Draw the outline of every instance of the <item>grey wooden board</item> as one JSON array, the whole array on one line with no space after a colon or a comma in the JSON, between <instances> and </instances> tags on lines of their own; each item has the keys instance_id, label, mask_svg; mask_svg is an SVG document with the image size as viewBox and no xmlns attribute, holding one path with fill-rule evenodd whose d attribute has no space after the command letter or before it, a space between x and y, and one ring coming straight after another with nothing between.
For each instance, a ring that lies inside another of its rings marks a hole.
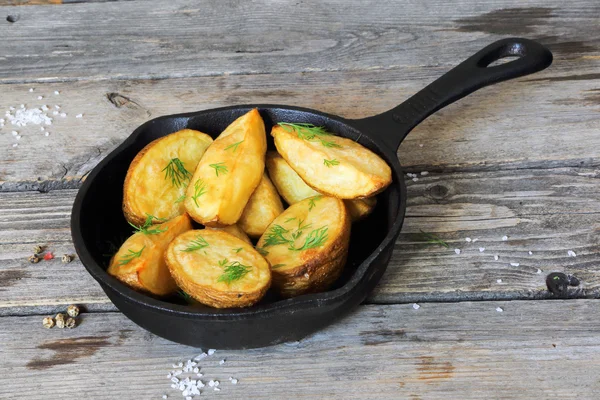
<instances>
[{"instance_id":1,"label":"grey wooden board","mask_svg":"<svg viewBox=\"0 0 600 400\"><path fill-rule=\"evenodd\" d=\"M297 342L261 349L238 351L219 351L200 362L204 383L213 378L219 380L222 391L217 393L209 388L199 398L221 397L239 399L323 398L334 399L530 399L534 398L595 399L599 390L598 371L600 364L600 312L596 300L538 301L531 301L423 304L417 311L410 304L361 306L352 314L324 330ZM168 342L144 331L118 313L83 314L82 324L73 330L43 329L40 316L0 317L0 349L3 359L0 369L0 397L4 399L107 399L159 399L166 393L169 399L182 398L179 391L171 388L167 374L174 369L172 365L198 355L200 350ZM240 379L237 385L230 384L229 377Z\"/></svg>"},{"instance_id":2,"label":"grey wooden board","mask_svg":"<svg viewBox=\"0 0 600 400\"><path fill-rule=\"evenodd\" d=\"M405 224L386 274L368 301L372 303L389 303L423 301L455 301L469 299L518 299L551 297L546 289L545 278L549 272L564 272L576 275L582 282L581 287L571 289L570 297L600 297L600 285L598 269L600 250L600 187L598 183L600 170L559 168L546 170L529 170L439 174L432 173L416 182L408 181L408 209ZM58 259L31 264L26 260L35 244L47 244L56 256L74 252L69 229L70 209L77 190L59 190L47 193L27 192L0 193L0 278L0 313L7 315L50 311L69 303L85 304L93 310L104 310L108 301L98 285L88 274L78 260L64 265ZM434 233L449 243L450 249L424 243L419 230ZM475 243L466 243L466 237L479 240ZM568 250L574 251L578 257L568 257ZM455 255L454 248L462 249L460 255ZM507 234L508 241L501 240Z\"/></svg>"},{"instance_id":3,"label":"grey wooden board","mask_svg":"<svg viewBox=\"0 0 600 400\"><path fill-rule=\"evenodd\" d=\"M443 73L445 66L425 69L401 69L383 72L375 71L229 76L143 81L111 81L21 85L3 85L0 100L0 112L23 104L27 107L60 106L66 117L54 116L53 125L45 127L51 136L45 137L37 124L16 128L8 123L0 131L0 191L62 188L77 187L79 180L138 126L147 120L161 115L199 110L241 103L277 103L308 107L350 118L366 117L390 109ZM527 77L482 90L432 116L413 131L401 146L399 155L403 165L410 169L463 170L530 168L561 166L600 166L597 150L600 146L600 106L595 88L600 87L600 73L580 80L577 75L555 76L556 72L548 71L533 77ZM10 133L16 130L22 137L19 141ZM81 112L84 118L75 118Z\"/></svg>"},{"instance_id":4,"label":"grey wooden board","mask_svg":"<svg viewBox=\"0 0 600 400\"><path fill-rule=\"evenodd\" d=\"M497 0L475 4L468 0L454 1L451 5L441 0L410 2L399 0L376 3L344 0L308 1L285 0L240 2L233 0L196 3L183 0L168 1L141 1L75 4L68 6L41 6L1 7L1 14L20 14L18 22L0 24L0 35L3 39L0 49L0 81L8 82L104 79L155 78L233 74L255 74L309 71L329 71L426 67L455 64L458 57L475 52L488 43L501 37L521 35L539 39L553 47L559 58L571 60L597 56L600 33L597 29L600 12L598 4L591 0L569 2L568 7L560 0L528 0L526 7L520 0Z\"/></svg>"}]
</instances>

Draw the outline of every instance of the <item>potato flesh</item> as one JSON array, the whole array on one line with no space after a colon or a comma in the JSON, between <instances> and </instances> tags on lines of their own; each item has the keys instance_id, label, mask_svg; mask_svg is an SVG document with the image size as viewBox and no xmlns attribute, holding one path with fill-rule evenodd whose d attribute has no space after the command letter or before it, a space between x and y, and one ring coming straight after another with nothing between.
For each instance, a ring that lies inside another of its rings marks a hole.
<instances>
[{"instance_id":1,"label":"potato flesh","mask_svg":"<svg viewBox=\"0 0 600 400\"><path fill-rule=\"evenodd\" d=\"M177 286L170 274L164 258L164 253L171 241L180 234L191 229L191 222L186 213L159 225L154 225L151 229L167 229L159 234L146 234L139 232L135 233L125 241L116 254L112 258L107 272L135 289L149 292L156 295L167 295L176 291ZM135 252L142 251L139 257L130 257L129 249ZM132 259L123 265L119 264L127 258Z\"/></svg>"},{"instance_id":2,"label":"potato flesh","mask_svg":"<svg viewBox=\"0 0 600 400\"><path fill-rule=\"evenodd\" d=\"M193 219L202 224L210 226L218 226L235 224L240 217L250 197L260 182L264 169L264 157L266 150L266 135L263 121L257 110L253 109L230 124L212 144L207 150L198 165L187 189L185 203L185 208ZM198 196L198 187L204 187L205 194Z\"/></svg>"},{"instance_id":3,"label":"potato flesh","mask_svg":"<svg viewBox=\"0 0 600 400\"><path fill-rule=\"evenodd\" d=\"M272 221L283 212L283 205L276 189L267 175L263 174L261 181L250 198L238 223L239 227L250 236L256 238L261 236Z\"/></svg>"},{"instance_id":4,"label":"potato flesh","mask_svg":"<svg viewBox=\"0 0 600 400\"><path fill-rule=\"evenodd\" d=\"M213 141L211 137L199 131L184 129L153 141L138 154L129 167L124 186L124 192L123 207L126 218L131 222L137 225L143 224L149 214L161 219L170 219L185 212L183 202L177 202L185 193L188 183L187 179L181 181L180 185L175 185L165 174L164 169L172 159L177 158L181 161L188 172L193 173L205 151Z\"/></svg>"},{"instance_id":5,"label":"potato flesh","mask_svg":"<svg viewBox=\"0 0 600 400\"><path fill-rule=\"evenodd\" d=\"M215 307L242 306L253 304L262 297L270 285L271 277L269 266L267 262L251 245L236 237L223 231L215 230L194 230L182 234L173 241L167 250L166 257L170 270L180 287L198 301ZM236 261L251 268L248 272L240 278L231 282L219 281L226 271L224 265ZM209 245L196 251L184 251L200 237ZM250 295L251 303L235 303L238 301L247 302L245 295Z\"/></svg>"},{"instance_id":6,"label":"potato flesh","mask_svg":"<svg viewBox=\"0 0 600 400\"><path fill-rule=\"evenodd\" d=\"M229 225L221 227L206 227L207 230L220 230L228 233L244 241L249 244L253 244L252 243L250 239L246 233L237 225L239 224L235 224L233 225Z\"/></svg>"},{"instance_id":7,"label":"potato flesh","mask_svg":"<svg viewBox=\"0 0 600 400\"><path fill-rule=\"evenodd\" d=\"M320 194L305 183L302 179L292 168L282 156L275 152L268 152L266 158L266 166L273 183L286 202L291 205L310 197L316 196ZM364 199L344 200L346 206L352 220L355 221L365 217L373 210L376 204L376 199L373 197Z\"/></svg>"},{"instance_id":8,"label":"potato flesh","mask_svg":"<svg viewBox=\"0 0 600 400\"><path fill-rule=\"evenodd\" d=\"M353 199L373 196L386 188L391 182L391 170L385 161L374 153L352 140L333 135L326 135L326 140L342 147L326 147L318 140L305 140L299 137L291 127L274 126L271 132L277 149L281 155L309 186L321 193L344 199ZM337 165L326 165L325 160L330 162L335 161Z\"/></svg>"}]
</instances>

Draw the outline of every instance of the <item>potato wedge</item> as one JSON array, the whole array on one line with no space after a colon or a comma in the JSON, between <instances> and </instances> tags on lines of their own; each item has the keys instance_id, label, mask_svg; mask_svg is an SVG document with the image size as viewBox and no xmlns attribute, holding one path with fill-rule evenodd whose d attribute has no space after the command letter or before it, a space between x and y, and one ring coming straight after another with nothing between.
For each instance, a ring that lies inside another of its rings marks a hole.
<instances>
[{"instance_id":1,"label":"potato wedge","mask_svg":"<svg viewBox=\"0 0 600 400\"><path fill-rule=\"evenodd\" d=\"M384 190L392 181L391 170L385 161L374 153L363 146L349 139L329 134L320 127L308 127L290 124L281 124L274 127L271 132L277 149L280 154L310 187L321 193L344 199L352 199L370 197Z\"/></svg>"},{"instance_id":2,"label":"potato wedge","mask_svg":"<svg viewBox=\"0 0 600 400\"><path fill-rule=\"evenodd\" d=\"M238 224L243 231L247 233L249 237L257 238L261 236L269 225L277 216L283 212L283 205L276 189L265 172L260 182L247 203Z\"/></svg>"},{"instance_id":3,"label":"potato wedge","mask_svg":"<svg viewBox=\"0 0 600 400\"><path fill-rule=\"evenodd\" d=\"M124 184L123 207L124 214L127 220L136 225L142 225L149 214L161 219L170 219L185 212L183 201L187 186L192 175L205 151L213 141L211 137L201 132L189 129L184 129L153 141L142 149L136 156L129 167Z\"/></svg>"},{"instance_id":4,"label":"potato wedge","mask_svg":"<svg viewBox=\"0 0 600 400\"><path fill-rule=\"evenodd\" d=\"M250 239L246 233L240 228L238 224L233 224L235 225L228 225L221 227L205 227L205 229L210 230L220 230L228 233L244 241L249 244L253 244L252 243Z\"/></svg>"},{"instance_id":5,"label":"potato wedge","mask_svg":"<svg viewBox=\"0 0 600 400\"><path fill-rule=\"evenodd\" d=\"M204 229L188 231L176 238L169 246L165 254L165 258L170 271L178 286L200 303L219 308L251 306L260 300L269 288L271 281L271 276L269 264L251 245L225 231Z\"/></svg>"},{"instance_id":6,"label":"potato wedge","mask_svg":"<svg viewBox=\"0 0 600 400\"><path fill-rule=\"evenodd\" d=\"M190 218L185 213L159 225L153 225L147 229L147 233L140 231L135 233L125 241L116 254L112 258L107 272L131 287L137 290L151 293L155 295L164 296L177 291L177 286L170 274L164 259L164 253L168 245L175 237L184 232L192 229Z\"/></svg>"},{"instance_id":7,"label":"potato wedge","mask_svg":"<svg viewBox=\"0 0 600 400\"><path fill-rule=\"evenodd\" d=\"M263 121L258 111L254 109L237 119L225 129L207 150L197 167L188 187L185 202L185 208L194 220L204 225L211 226L231 225L236 223L240 217L249 199L261 180L264 170L264 158L266 150L266 135Z\"/></svg>"},{"instance_id":8,"label":"potato wedge","mask_svg":"<svg viewBox=\"0 0 600 400\"><path fill-rule=\"evenodd\" d=\"M293 297L301 294L324 291L340 276L346 261L349 243L351 222L343 201L330 196L317 196L300 201L291 206L275 219L257 243L257 248L270 263L274 289L283 297Z\"/></svg>"},{"instance_id":9,"label":"potato wedge","mask_svg":"<svg viewBox=\"0 0 600 400\"><path fill-rule=\"evenodd\" d=\"M310 197L316 196L320 194L305 183L302 179L292 168L282 156L272 150L266 153L266 167L274 185L287 203L291 205ZM347 209L353 222L363 218L372 212L376 204L376 197L371 198L348 200L344 200Z\"/></svg>"}]
</instances>

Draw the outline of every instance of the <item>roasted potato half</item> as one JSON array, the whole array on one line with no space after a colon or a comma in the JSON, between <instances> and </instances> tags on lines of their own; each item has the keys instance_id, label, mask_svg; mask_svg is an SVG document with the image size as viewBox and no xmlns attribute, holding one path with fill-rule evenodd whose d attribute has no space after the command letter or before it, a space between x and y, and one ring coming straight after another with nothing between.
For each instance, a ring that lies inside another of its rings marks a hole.
<instances>
[{"instance_id":1,"label":"roasted potato half","mask_svg":"<svg viewBox=\"0 0 600 400\"><path fill-rule=\"evenodd\" d=\"M153 141L142 149L136 156L129 167L124 184L123 207L124 215L129 222L138 225L143 224L149 214L161 219L170 219L185 212L183 197L190 179L206 149L213 141L211 137L201 132L189 129L184 129Z\"/></svg>"},{"instance_id":2,"label":"roasted potato half","mask_svg":"<svg viewBox=\"0 0 600 400\"><path fill-rule=\"evenodd\" d=\"M269 288L271 281L271 274L268 262L248 243L226 232L219 230L208 230L191 230L179 236L171 242L165 254L165 258L170 271L178 286L200 303L218 308L239 307L245 307L253 305L261 299Z\"/></svg>"},{"instance_id":3,"label":"roasted potato half","mask_svg":"<svg viewBox=\"0 0 600 400\"><path fill-rule=\"evenodd\" d=\"M233 224L235 225L229 225L221 227L205 227L205 229L210 230L219 230L224 231L244 241L249 244L253 244L252 243L250 239L246 233L240 228L238 224Z\"/></svg>"},{"instance_id":4,"label":"roasted potato half","mask_svg":"<svg viewBox=\"0 0 600 400\"><path fill-rule=\"evenodd\" d=\"M266 167L273 183L286 202L291 205L310 197L316 196L320 194L305 183L302 179L292 168L283 157L276 152L271 151L266 154ZM346 207L353 222L363 218L372 212L376 204L376 197L371 198L348 200L344 200Z\"/></svg>"},{"instance_id":5,"label":"roasted potato half","mask_svg":"<svg viewBox=\"0 0 600 400\"><path fill-rule=\"evenodd\" d=\"M324 291L340 276L346 261L349 243L351 222L343 201L330 196L316 196L301 201L291 206L275 219L257 243L257 248L270 263L274 288L282 297L292 297L307 293Z\"/></svg>"},{"instance_id":6,"label":"roasted potato half","mask_svg":"<svg viewBox=\"0 0 600 400\"><path fill-rule=\"evenodd\" d=\"M267 175L264 174L259 184L248 201L240 219L239 218L238 224L250 237L259 238L265 231L268 226L277 216L283 212L283 205L276 189Z\"/></svg>"},{"instance_id":7,"label":"roasted potato half","mask_svg":"<svg viewBox=\"0 0 600 400\"><path fill-rule=\"evenodd\" d=\"M281 155L309 186L321 193L344 199L352 199L370 197L384 190L392 181L391 170L385 161L368 149L352 140L327 133L323 128L305 124L293 124L281 123L272 129L271 133L278 151Z\"/></svg>"},{"instance_id":8,"label":"roasted potato half","mask_svg":"<svg viewBox=\"0 0 600 400\"><path fill-rule=\"evenodd\" d=\"M163 255L169 244L175 237L184 232L192 229L190 218L185 213L166 222L156 225L143 225L139 230L126 240L111 260L107 272L134 289L160 296L171 294L177 290L177 286L170 274Z\"/></svg>"},{"instance_id":9,"label":"roasted potato half","mask_svg":"<svg viewBox=\"0 0 600 400\"><path fill-rule=\"evenodd\" d=\"M212 226L232 225L236 223L241 216L246 204L262 178L264 170L264 158L266 150L266 137L264 123L256 108L237 119L226 128L207 150L198 165L188 187L184 206L192 218L203 225Z\"/></svg>"}]
</instances>

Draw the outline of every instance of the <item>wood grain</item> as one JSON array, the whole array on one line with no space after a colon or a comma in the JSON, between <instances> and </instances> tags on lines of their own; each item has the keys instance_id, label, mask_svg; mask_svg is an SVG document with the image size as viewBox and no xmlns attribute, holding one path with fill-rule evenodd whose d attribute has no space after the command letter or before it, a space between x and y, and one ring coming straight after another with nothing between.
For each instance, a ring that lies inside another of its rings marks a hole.
<instances>
[{"instance_id":1,"label":"wood grain","mask_svg":"<svg viewBox=\"0 0 600 400\"><path fill-rule=\"evenodd\" d=\"M503 171L470 173L432 173L416 182L409 181L407 219L386 274L368 301L372 303L395 303L399 302L545 298L555 297L546 289L545 279L549 272L566 272L579 278L582 284L569 290L569 297L600 297L600 277L597 266L600 259L600 187L597 183L600 176L600 169L564 169ZM62 264L58 259L31 264L26 261L34 244L48 244L57 256L74 252L69 231L70 211L76 190L60 190L47 193L18 192L0 193L0 274L5 278L0 289L0 312L13 316L16 307L21 314L55 309L69 303L85 304L93 310L102 310L109 302L100 288L77 260L69 264ZM449 244L449 249L425 243L419 230L434 233ZM464 241L467 237L479 240L475 243ZM577 257L568 257L569 249L576 253ZM454 248L462 250L460 255L455 254ZM507 234L508 241L501 240Z\"/></svg>"},{"instance_id":2,"label":"wood grain","mask_svg":"<svg viewBox=\"0 0 600 400\"><path fill-rule=\"evenodd\" d=\"M299 342L248 351L218 351L200 363L204 383L213 378L220 381L221 393L206 388L200 398L215 396L239 399L317 398L340 399L514 399L533 398L594 399L600 387L596 372L600 365L600 312L595 300L532 302L528 301L424 304L417 311L410 305L362 306L355 312L332 326ZM174 363L187 360L199 354L199 350L169 342L144 331L118 313L84 314L81 325L72 330L43 329L40 316L0 318L0 350L4 356L0 368L0 396L4 399L22 399L25 391L30 399L52 398L121 399L160 399L164 393L170 398L182 398L180 392L171 388L167 376ZM229 377L240 379L237 385L230 384ZM225 365L218 365L220 359L226 359Z\"/></svg>"},{"instance_id":3,"label":"wood grain","mask_svg":"<svg viewBox=\"0 0 600 400\"><path fill-rule=\"evenodd\" d=\"M46 104L53 110L57 104L67 117L53 116L53 125L45 127L50 136L46 137L37 124L21 128L7 124L0 131L0 191L25 190L44 190L78 187L78 181L139 125L151 118L162 115L246 103L277 103L308 107L350 118L358 118L376 114L392 108L444 72L444 67L423 69L407 69L388 71L384 74L374 71L260 75L247 75L143 81L111 81L24 85L4 85L0 110L18 106L39 107ZM432 116L413 131L401 146L399 156L404 166L411 170L477 170L600 165L597 149L600 145L600 102L593 100L597 93L592 89L600 86L600 74L578 79L556 81L548 72L482 90ZM23 137L19 140L9 133L14 130ZM81 113L84 118L74 118Z\"/></svg>"},{"instance_id":4,"label":"wood grain","mask_svg":"<svg viewBox=\"0 0 600 400\"><path fill-rule=\"evenodd\" d=\"M497 0L474 4L468 0L454 1L451 6L441 0L431 0L407 3L401 0L378 3L376 7L370 2L280 0L276 1L257 0L241 3L235 0L203 2L201 6L182 0L165 2L137 1L75 4L62 8L60 16L49 6L6 7L0 10L21 15L17 23L0 25L1 47L0 81L6 82L153 78L246 74L407 68L455 65L458 56L472 54L495 39L508 36L523 35L540 40L554 48L558 58L573 61L598 55L600 33L597 29L600 12L599 5L589 1L571 1L568 5L558 0L528 0L526 8L519 0ZM572 64L563 66L563 71L574 71Z\"/></svg>"}]
</instances>

